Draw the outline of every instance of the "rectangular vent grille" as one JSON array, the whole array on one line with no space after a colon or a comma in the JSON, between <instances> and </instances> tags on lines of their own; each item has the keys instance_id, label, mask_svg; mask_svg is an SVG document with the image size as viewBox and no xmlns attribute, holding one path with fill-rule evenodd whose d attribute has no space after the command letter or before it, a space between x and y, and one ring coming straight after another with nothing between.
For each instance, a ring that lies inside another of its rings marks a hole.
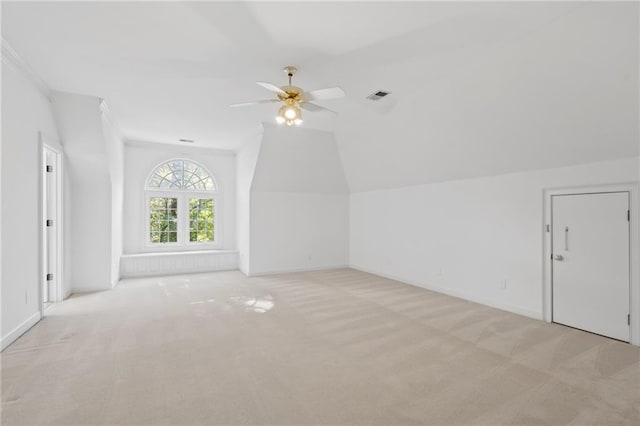
<instances>
[{"instance_id":1,"label":"rectangular vent grille","mask_svg":"<svg viewBox=\"0 0 640 426\"><path fill-rule=\"evenodd\" d=\"M194 143L194 140L186 139L179 139L179 142L186 143Z\"/></svg>"},{"instance_id":2,"label":"rectangular vent grille","mask_svg":"<svg viewBox=\"0 0 640 426\"><path fill-rule=\"evenodd\" d=\"M377 101L385 97L391 93L389 92L380 90L373 93L366 97L366 99Z\"/></svg>"}]
</instances>

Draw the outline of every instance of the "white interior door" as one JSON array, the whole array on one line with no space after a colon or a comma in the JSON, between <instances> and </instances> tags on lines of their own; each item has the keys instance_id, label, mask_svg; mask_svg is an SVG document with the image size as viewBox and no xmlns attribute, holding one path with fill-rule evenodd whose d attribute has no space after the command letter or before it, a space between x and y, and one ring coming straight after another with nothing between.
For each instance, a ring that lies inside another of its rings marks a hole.
<instances>
[{"instance_id":1,"label":"white interior door","mask_svg":"<svg viewBox=\"0 0 640 426\"><path fill-rule=\"evenodd\" d=\"M58 190L57 185L57 176L58 170L57 153L45 147L43 151L45 166L44 180L43 184L44 188L44 195L43 199L44 209L44 262L45 276L43 282L43 290L42 294L44 303L49 303L55 301L58 276L57 266L58 262L57 255L58 257L57 248L58 248L57 233L58 220L57 215Z\"/></svg>"},{"instance_id":2,"label":"white interior door","mask_svg":"<svg viewBox=\"0 0 640 426\"><path fill-rule=\"evenodd\" d=\"M629 316L630 304L629 292L630 288L629 197L629 192L613 192L609 193L558 195L552 197L552 289L553 321L559 323L628 342L630 338Z\"/></svg>"}]
</instances>

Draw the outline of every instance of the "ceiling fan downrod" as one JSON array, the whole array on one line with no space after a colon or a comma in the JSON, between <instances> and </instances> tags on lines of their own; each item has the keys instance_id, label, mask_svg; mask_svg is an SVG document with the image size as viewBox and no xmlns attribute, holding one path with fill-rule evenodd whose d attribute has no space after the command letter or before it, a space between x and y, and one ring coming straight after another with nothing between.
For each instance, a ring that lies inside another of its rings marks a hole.
<instances>
[{"instance_id":1,"label":"ceiling fan downrod","mask_svg":"<svg viewBox=\"0 0 640 426\"><path fill-rule=\"evenodd\" d=\"M292 76L297 72L297 68L294 66L287 66L283 68L283 71L288 75L289 81L289 86L293 85L292 84Z\"/></svg>"}]
</instances>

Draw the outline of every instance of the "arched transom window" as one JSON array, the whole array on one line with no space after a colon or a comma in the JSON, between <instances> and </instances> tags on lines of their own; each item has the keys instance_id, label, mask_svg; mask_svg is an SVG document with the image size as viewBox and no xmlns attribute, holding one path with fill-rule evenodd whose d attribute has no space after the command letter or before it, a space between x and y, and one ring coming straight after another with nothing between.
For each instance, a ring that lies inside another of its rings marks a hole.
<instances>
[{"instance_id":1,"label":"arched transom window","mask_svg":"<svg viewBox=\"0 0 640 426\"><path fill-rule=\"evenodd\" d=\"M217 186L214 178L204 166L190 160L180 159L173 159L159 165L149 174L145 188L148 212L147 241L151 246L188 246L196 244L211 244L216 243L216 200Z\"/></svg>"},{"instance_id":2,"label":"arched transom window","mask_svg":"<svg viewBox=\"0 0 640 426\"><path fill-rule=\"evenodd\" d=\"M197 190L216 191L216 186L213 179L208 171L201 166L189 160L176 159L167 162L157 167L149 177L147 184L147 189L165 189L188 190Z\"/></svg>"}]
</instances>

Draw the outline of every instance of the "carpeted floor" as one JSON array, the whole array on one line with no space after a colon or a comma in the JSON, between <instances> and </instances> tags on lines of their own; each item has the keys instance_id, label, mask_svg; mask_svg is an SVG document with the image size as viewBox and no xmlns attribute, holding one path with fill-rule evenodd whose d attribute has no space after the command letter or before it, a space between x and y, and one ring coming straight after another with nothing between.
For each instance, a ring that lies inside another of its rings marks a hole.
<instances>
[{"instance_id":1,"label":"carpeted floor","mask_svg":"<svg viewBox=\"0 0 640 426\"><path fill-rule=\"evenodd\" d=\"M74 296L48 309L46 318L2 353L2 425L193 424L359 424L363 425L462 424L640 424L640 348L566 327L537 321L349 269L251 278L233 272L128 280L111 291Z\"/></svg>"}]
</instances>

